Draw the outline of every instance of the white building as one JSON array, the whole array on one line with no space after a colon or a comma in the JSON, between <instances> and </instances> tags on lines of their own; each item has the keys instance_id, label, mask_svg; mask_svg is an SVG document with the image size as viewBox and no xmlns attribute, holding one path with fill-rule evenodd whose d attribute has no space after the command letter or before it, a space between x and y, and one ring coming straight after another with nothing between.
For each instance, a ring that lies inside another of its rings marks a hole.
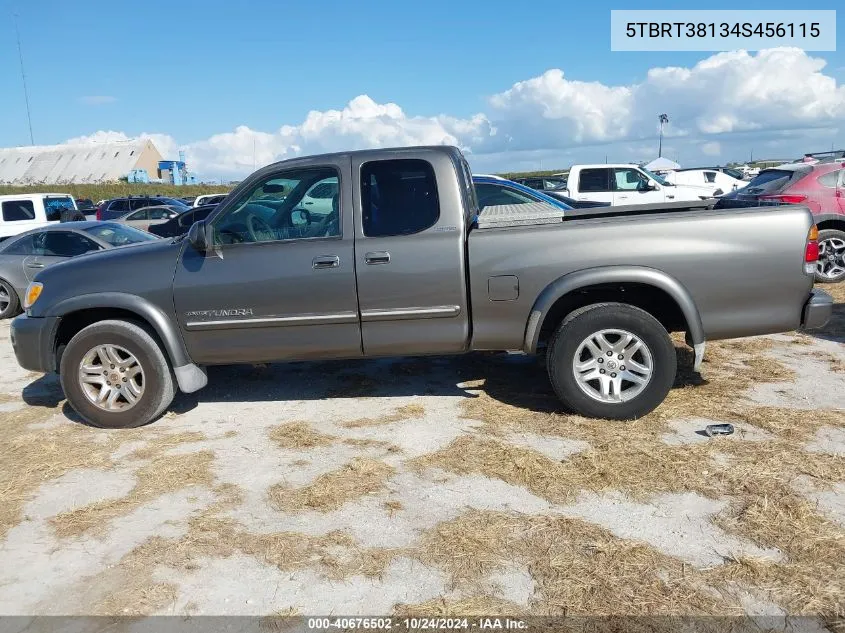
<instances>
[{"instance_id":1,"label":"white building","mask_svg":"<svg viewBox=\"0 0 845 633\"><path fill-rule=\"evenodd\" d=\"M116 181L125 176L133 169L145 169L151 178L157 178L158 162L162 160L160 153L149 139L128 141L72 145L32 146L0 149L0 184L43 184L96 183Z\"/></svg>"}]
</instances>

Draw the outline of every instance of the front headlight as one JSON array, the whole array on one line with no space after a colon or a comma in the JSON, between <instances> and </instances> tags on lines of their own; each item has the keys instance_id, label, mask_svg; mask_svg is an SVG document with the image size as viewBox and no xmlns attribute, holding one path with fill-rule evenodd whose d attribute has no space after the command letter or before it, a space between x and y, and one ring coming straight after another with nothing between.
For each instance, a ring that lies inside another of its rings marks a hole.
<instances>
[{"instance_id":1,"label":"front headlight","mask_svg":"<svg viewBox=\"0 0 845 633\"><path fill-rule=\"evenodd\" d=\"M26 309L30 308L38 299L43 289L43 283L39 282L31 282L27 288L24 299L23 306Z\"/></svg>"}]
</instances>

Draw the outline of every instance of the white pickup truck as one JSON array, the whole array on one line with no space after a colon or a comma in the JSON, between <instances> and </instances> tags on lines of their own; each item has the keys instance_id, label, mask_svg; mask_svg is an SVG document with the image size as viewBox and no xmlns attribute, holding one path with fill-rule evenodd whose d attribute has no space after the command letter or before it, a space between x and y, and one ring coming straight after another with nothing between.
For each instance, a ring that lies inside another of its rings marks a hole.
<instances>
[{"instance_id":1,"label":"white pickup truck","mask_svg":"<svg viewBox=\"0 0 845 633\"><path fill-rule=\"evenodd\" d=\"M600 202L608 202L613 206L670 202L697 201L708 197L695 188L675 185L641 167L631 164L598 164L596 165L575 165L570 170L567 183L568 196L577 200L592 200Z\"/></svg>"},{"instance_id":2,"label":"white pickup truck","mask_svg":"<svg viewBox=\"0 0 845 633\"><path fill-rule=\"evenodd\" d=\"M85 216L78 210L74 199L70 194L58 193L34 193L30 194L13 194L0 196L0 241L29 230L46 226L51 223L60 221L85 220Z\"/></svg>"}]
</instances>

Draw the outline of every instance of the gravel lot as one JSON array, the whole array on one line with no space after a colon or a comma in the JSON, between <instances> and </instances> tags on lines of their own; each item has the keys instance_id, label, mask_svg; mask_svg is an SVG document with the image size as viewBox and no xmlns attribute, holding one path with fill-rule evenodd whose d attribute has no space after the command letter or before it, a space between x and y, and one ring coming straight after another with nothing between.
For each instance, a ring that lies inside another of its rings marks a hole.
<instances>
[{"instance_id":1,"label":"gravel lot","mask_svg":"<svg viewBox=\"0 0 845 633\"><path fill-rule=\"evenodd\" d=\"M665 404L643 420L626 424L587 420L559 412L539 359L507 355L213 368L207 390L178 398L165 418L146 428L124 431L100 431L80 424L66 405L55 377L28 373L16 366L5 322L0 325L0 419L4 440L0 453L0 614L294 614L481 613L691 614L842 615L845 583L845 304L838 304L836 320L823 331L711 344L701 378L690 372L691 354L679 347L683 372ZM714 421L734 422L737 430L731 437L705 437L702 428Z\"/></svg>"}]
</instances>

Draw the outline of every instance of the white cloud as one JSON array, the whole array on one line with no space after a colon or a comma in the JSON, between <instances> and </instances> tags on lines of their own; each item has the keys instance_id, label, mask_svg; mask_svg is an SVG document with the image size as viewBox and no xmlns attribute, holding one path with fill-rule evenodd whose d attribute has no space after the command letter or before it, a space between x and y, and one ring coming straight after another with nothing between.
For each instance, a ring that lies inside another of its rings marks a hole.
<instances>
[{"instance_id":1,"label":"white cloud","mask_svg":"<svg viewBox=\"0 0 845 633\"><path fill-rule=\"evenodd\" d=\"M664 143L665 155L692 163L718 156L723 160L746 157L750 149L789 157L803 152L814 139L830 141L845 125L845 87L824 72L825 62L799 49L768 49L755 54L739 51L714 54L691 67L651 68L642 82L616 86L570 79L559 69L551 69L537 77L521 81L488 99L489 110L464 119L447 115L411 116L395 103L379 104L366 95L358 95L340 110L312 111L298 124L284 124L274 131L257 131L246 126L180 145L170 135L148 134L166 157L184 148L191 168L205 176L242 176L257 166L297 155L358 148L428 144L455 144L466 150L475 169L544 168L564 167L578 160L600 160L606 155L615 160L651 159L656 152L657 114L664 112L670 116ZM87 139L126 137L120 132L98 132Z\"/></svg>"},{"instance_id":2,"label":"white cloud","mask_svg":"<svg viewBox=\"0 0 845 633\"><path fill-rule=\"evenodd\" d=\"M116 102L117 98L113 96L101 95L91 95L89 96L83 96L78 98L79 102L86 105L101 105L110 104Z\"/></svg>"},{"instance_id":3,"label":"white cloud","mask_svg":"<svg viewBox=\"0 0 845 633\"><path fill-rule=\"evenodd\" d=\"M721 146L719 142L711 141L712 142L707 142L701 145L701 150L702 154L709 156L719 156L721 152Z\"/></svg>"}]
</instances>

